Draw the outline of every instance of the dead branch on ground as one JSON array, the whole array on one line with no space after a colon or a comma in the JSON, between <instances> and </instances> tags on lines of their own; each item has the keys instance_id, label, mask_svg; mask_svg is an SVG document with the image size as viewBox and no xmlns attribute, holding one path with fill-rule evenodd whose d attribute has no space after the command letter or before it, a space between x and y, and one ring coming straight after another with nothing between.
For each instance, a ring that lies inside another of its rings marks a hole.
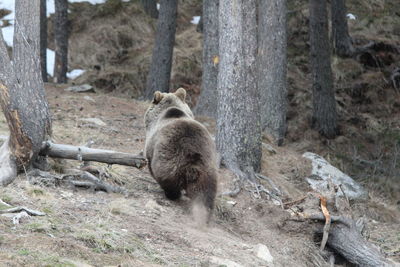
<instances>
[{"instance_id":1,"label":"dead branch on ground","mask_svg":"<svg viewBox=\"0 0 400 267\"><path fill-rule=\"evenodd\" d=\"M42 171L37 169L33 169L28 174L28 178L32 184L38 184L48 186L58 186L63 183L74 187L80 187L92 189L94 191L103 191L109 193L120 193L125 194L126 190L121 187L108 184L106 182L92 174L86 171L78 170L74 169L66 170L67 174L62 174L60 175Z\"/></svg>"},{"instance_id":2,"label":"dead branch on ground","mask_svg":"<svg viewBox=\"0 0 400 267\"><path fill-rule=\"evenodd\" d=\"M146 161L144 157L139 155L135 155L127 153L113 151L109 150L97 149L90 148L83 146L77 146L58 144L53 143L49 141L44 142L41 150L39 155L59 158L70 159L84 161L93 161L111 164L117 164L135 167L140 169L146 165Z\"/></svg>"},{"instance_id":3,"label":"dead branch on ground","mask_svg":"<svg viewBox=\"0 0 400 267\"><path fill-rule=\"evenodd\" d=\"M31 209L22 206L14 207L13 207L9 204L5 202L0 199L0 204L7 207L8 208L0 210L0 215L5 217L12 218L13 223L14 225L19 224L21 218L25 217L36 216L42 216L46 215L45 213Z\"/></svg>"}]
</instances>

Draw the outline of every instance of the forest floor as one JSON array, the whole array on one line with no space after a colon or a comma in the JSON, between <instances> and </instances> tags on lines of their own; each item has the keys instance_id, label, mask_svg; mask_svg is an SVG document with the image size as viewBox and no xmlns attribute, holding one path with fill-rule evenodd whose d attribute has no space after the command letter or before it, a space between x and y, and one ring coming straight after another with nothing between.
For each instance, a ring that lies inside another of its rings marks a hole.
<instances>
[{"instance_id":1,"label":"forest floor","mask_svg":"<svg viewBox=\"0 0 400 267\"><path fill-rule=\"evenodd\" d=\"M141 170L123 166L92 163L112 175L106 182L127 188L128 194L107 193L59 186L55 187L29 183L26 174L20 175L14 183L0 190L0 199L14 206L23 206L45 212L46 216L22 218L20 225L14 225L10 218L0 217L0 266L224 266L328 266L318 252L318 241L305 229L288 229L285 225L290 213L266 198L257 199L245 189L235 198L219 196L211 224L207 227L198 223L196 214L187 200L176 202L167 200L159 186L149 174L147 167ZM300 199L311 190L305 181L310 172L311 164L301 155L308 151L319 154L363 185L369 192L368 200L352 204L354 218L365 217L369 229L367 238L384 252L386 256L400 262L400 163L400 98L390 81L390 74L400 61L400 54L392 51L380 51L377 55L378 67L354 58L332 58L341 135L331 141L322 138L309 127L312 107L308 58L308 13L306 1L289 0L288 29L288 84L289 90L288 133L283 147L271 145L268 136L264 136L263 142L273 147L276 154L263 147L262 173L272 179L284 193L284 202ZM83 146L90 139L94 141L93 147L138 154L143 150L145 133L143 119L148 103L136 100L143 89L150 60L156 22L145 15L136 1L125 2L110 0L106 4L93 6L88 3L75 3L70 5L71 34L70 39L70 68L86 69L85 73L65 86L45 85L53 119L53 142ZM180 0L177 34L171 88L183 87L189 91L189 100L193 106L199 92L201 77L201 35L190 21L193 16L201 14L200 0ZM349 0L346 4L357 19L349 21L350 32L357 45L362 46L372 41L399 46L400 19L397 0L370 0L361 2ZM72 168L79 168L80 162L69 160L50 160L53 173L63 173ZM63 91L68 85L89 83L95 87L97 93L74 93ZM218 184L220 192L231 190L233 177L227 170L221 170ZM273 258L272 265L256 256L259 244L267 246ZM215 122L207 118L198 118L214 134ZM0 116L0 135L7 135L7 126L4 117ZM49 48L52 48L52 23L49 19ZM88 120L95 117L103 122Z\"/></svg>"},{"instance_id":2,"label":"forest floor","mask_svg":"<svg viewBox=\"0 0 400 267\"><path fill-rule=\"evenodd\" d=\"M176 202L167 200L159 186L152 178L146 168L140 170L129 167L114 165L94 164L113 175L106 181L122 186L128 190L128 195L72 189L66 186L56 187L29 184L25 174L20 175L14 183L0 190L0 199L14 206L24 206L45 212L46 216L23 218L18 226L13 224L10 218L0 217L0 266L156 266L160 265L193 266L324 266L324 260L318 255L317 244L307 231L299 229L288 231L283 225L290 215L270 200L253 198L245 189L237 198L218 197L216 209L211 224L207 227L199 223L187 200ZM109 149L137 154L144 148L143 115L149 103L94 93L72 93L64 91L65 86L47 85L47 93L53 117L53 140L58 143L84 145L90 137L94 142L93 147ZM276 154L271 154L264 150L263 163L263 173L272 179L284 192L287 201L299 199L309 191L303 179L310 172L310 164L299 153L289 148L274 147ZM356 204L355 216L366 216L370 230L369 240L378 246L391 257L400 261L399 223L400 211L371 194L368 201ZM81 163L73 160L51 160L53 171L63 172L70 168L78 168ZM221 169L218 186L220 191L227 191L232 185L232 178L229 172ZM259 243L267 246L273 258L273 265L257 257L256 253ZM81 119L99 118L105 125L98 125ZM202 122L213 132L213 122L203 117ZM3 117L0 123L5 128L5 122ZM6 130L2 128L0 134L6 134Z\"/></svg>"}]
</instances>

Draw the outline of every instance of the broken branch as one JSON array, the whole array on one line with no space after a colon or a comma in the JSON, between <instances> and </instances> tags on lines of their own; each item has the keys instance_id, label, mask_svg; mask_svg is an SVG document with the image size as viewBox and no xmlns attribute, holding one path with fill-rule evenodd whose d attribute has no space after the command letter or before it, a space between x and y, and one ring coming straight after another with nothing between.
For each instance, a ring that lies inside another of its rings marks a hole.
<instances>
[{"instance_id":1,"label":"broken branch","mask_svg":"<svg viewBox=\"0 0 400 267\"><path fill-rule=\"evenodd\" d=\"M320 196L321 205L321 209L325 218L326 218L325 224L323 230L323 238L321 242L320 249L322 252L324 249L328 239L331 222L331 217L327 208L327 201L326 197Z\"/></svg>"},{"instance_id":2,"label":"broken branch","mask_svg":"<svg viewBox=\"0 0 400 267\"><path fill-rule=\"evenodd\" d=\"M29 209L25 207L19 206L21 207L15 207L7 209L1 210L0 209L0 214L14 213L18 213L24 211L29 215L34 216L42 216L46 215L45 213L38 211L30 209Z\"/></svg>"},{"instance_id":3,"label":"broken branch","mask_svg":"<svg viewBox=\"0 0 400 267\"><path fill-rule=\"evenodd\" d=\"M113 151L109 150L97 149L90 148L83 146L76 146L60 144L56 144L49 141L44 142L41 150L39 155L57 158L71 159L83 161L94 161L111 164L117 164L135 167L140 169L146 165L146 160L143 156L120 152Z\"/></svg>"}]
</instances>

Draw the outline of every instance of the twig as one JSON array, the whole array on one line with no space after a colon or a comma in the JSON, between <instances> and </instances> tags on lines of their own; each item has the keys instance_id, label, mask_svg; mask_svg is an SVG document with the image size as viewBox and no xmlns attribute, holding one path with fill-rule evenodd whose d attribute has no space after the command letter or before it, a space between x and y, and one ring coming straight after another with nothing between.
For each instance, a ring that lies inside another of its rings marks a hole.
<instances>
[{"instance_id":1,"label":"twig","mask_svg":"<svg viewBox=\"0 0 400 267\"><path fill-rule=\"evenodd\" d=\"M282 196L282 192L279 189L271 179L259 173L256 173L255 176L260 179L267 181L268 183L272 188L274 190L276 195L278 196Z\"/></svg>"},{"instance_id":2,"label":"twig","mask_svg":"<svg viewBox=\"0 0 400 267\"><path fill-rule=\"evenodd\" d=\"M1 210L0 209L0 214L13 213L17 213L23 211L24 211L28 214L32 216L42 216L46 215L45 213L38 211L26 208L27 207L20 206L19 207L15 207L7 209Z\"/></svg>"},{"instance_id":3,"label":"twig","mask_svg":"<svg viewBox=\"0 0 400 267\"><path fill-rule=\"evenodd\" d=\"M11 207L11 205L7 203L0 199L0 204L2 204L2 205L7 207Z\"/></svg>"},{"instance_id":4,"label":"twig","mask_svg":"<svg viewBox=\"0 0 400 267\"><path fill-rule=\"evenodd\" d=\"M326 197L320 196L320 204L322 212L326 220L325 219L325 224L323 230L323 238L321 242L320 249L320 251L323 251L327 242L328 239L331 222L331 217L327 208L327 201Z\"/></svg>"},{"instance_id":5,"label":"twig","mask_svg":"<svg viewBox=\"0 0 400 267\"><path fill-rule=\"evenodd\" d=\"M296 200L284 203L283 204L284 207L287 208L293 205L298 204L304 201L307 197L308 196L305 196L301 198Z\"/></svg>"}]
</instances>

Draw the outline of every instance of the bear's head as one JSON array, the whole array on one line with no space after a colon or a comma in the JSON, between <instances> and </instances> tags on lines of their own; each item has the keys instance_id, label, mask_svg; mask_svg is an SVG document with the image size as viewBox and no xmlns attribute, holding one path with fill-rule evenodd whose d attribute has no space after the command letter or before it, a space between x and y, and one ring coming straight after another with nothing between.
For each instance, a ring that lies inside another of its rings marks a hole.
<instances>
[{"instance_id":1,"label":"bear's head","mask_svg":"<svg viewBox=\"0 0 400 267\"><path fill-rule=\"evenodd\" d=\"M191 118L195 117L187 104L185 100L186 98L186 90L182 88L178 88L175 93L164 93L157 91L154 93L154 97L152 102L145 115L145 124L146 130L149 130L158 120L163 112L170 108L174 107L182 111L186 115Z\"/></svg>"}]
</instances>

